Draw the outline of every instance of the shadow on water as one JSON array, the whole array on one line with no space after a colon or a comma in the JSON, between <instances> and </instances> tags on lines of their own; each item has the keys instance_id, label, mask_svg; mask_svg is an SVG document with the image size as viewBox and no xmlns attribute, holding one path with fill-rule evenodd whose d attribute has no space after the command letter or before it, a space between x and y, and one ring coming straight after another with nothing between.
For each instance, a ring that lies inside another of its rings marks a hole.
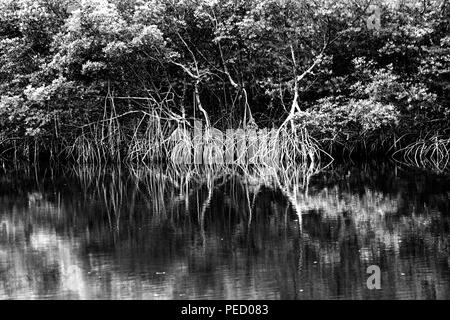
<instances>
[{"instance_id":1,"label":"shadow on water","mask_svg":"<svg viewBox=\"0 0 450 320\"><path fill-rule=\"evenodd\" d=\"M368 164L359 166L334 165L320 172L301 173L293 169L283 174L266 169L251 170L174 168L47 168L3 173L0 177L0 298L119 299L370 299L388 298L450 299L449 263L450 177L434 175L403 169L391 164ZM381 269L382 290L369 290L366 286L368 265L378 265Z\"/></svg>"}]
</instances>

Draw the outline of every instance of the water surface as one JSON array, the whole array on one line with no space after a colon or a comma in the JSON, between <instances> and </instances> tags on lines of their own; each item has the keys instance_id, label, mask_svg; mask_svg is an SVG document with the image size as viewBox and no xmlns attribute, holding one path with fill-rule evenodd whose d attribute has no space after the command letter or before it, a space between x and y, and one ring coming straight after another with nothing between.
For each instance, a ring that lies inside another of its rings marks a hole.
<instances>
[{"instance_id":1,"label":"water surface","mask_svg":"<svg viewBox=\"0 0 450 320\"><path fill-rule=\"evenodd\" d=\"M200 174L189 171L176 172L163 168L116 169L110 168L44 168L2 172L0 176L0 299L381 299L450 299L450 229L450 178L386 164L372 165L355 166L334 165L304 181L268 178L263 173L253 174L206 171ZM381 290L369 290L366 285L368 265L378 265L381 270Z\"/></svg>"}]
</instances>

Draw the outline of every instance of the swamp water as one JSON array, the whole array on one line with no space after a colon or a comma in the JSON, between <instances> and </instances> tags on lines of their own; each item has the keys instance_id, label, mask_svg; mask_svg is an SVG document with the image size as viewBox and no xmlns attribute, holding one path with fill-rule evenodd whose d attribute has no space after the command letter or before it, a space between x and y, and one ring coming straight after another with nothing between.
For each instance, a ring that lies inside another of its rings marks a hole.
<instances>
[{"instance_id":1,"label":"swamp water","mask_svg":"<svg viewBox=\"0 0 450 320\"><path fill-rule=\"evenodd\" d=\"M450 177L428 173L388 164L369 164L356 166L333 165L307 179L295 179L295 175L271 178L262 172L250 174L206 170L201 173L160 168L118 169L67 168L63 169L40 168L0 173L0 299L381 299L450 299ZM368 290L366 268L375 264L381 268L381 290Z\"/></svg>"}]
</instances>

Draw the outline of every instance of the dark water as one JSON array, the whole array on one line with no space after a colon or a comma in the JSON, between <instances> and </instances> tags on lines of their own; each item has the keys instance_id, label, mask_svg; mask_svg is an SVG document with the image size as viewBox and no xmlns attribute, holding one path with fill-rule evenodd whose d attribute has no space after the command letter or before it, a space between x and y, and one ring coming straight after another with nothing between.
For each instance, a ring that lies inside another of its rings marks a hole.
<instances>
[{"instance_id":1,"label":"dark water","mask_svg":"<svg viewBox=\"0 0 450 320\"><path fill-rule=\"evenodd\" d=\"M450 299L450 227L450 178L414 171L388 164L352 167L334 166L312 177L309 182L281 179L269 179L261 173L249 175L226 172L206 171L200 174L188 171L176 172L166 169L82 169L78 168L29 170L2 173L0 177L0 299L291 299ZM366 285L368 265L378 265L381 270L381 290L369 290Z\"/></svg>"}]
</instances>

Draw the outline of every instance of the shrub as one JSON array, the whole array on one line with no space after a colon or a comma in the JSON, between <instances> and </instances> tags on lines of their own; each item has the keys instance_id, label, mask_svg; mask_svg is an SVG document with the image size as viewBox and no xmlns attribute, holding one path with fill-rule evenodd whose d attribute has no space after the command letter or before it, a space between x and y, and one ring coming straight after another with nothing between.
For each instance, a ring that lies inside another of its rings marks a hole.
<instances>
[{"instance_id":1,"label":"shrub","mask_svg":"<svg viewBox=\"0 0 450 320\"><path fill-rule=\"evenodd\" d=\"M365 146L367 142L375 143L379 139L384 141L386 136L392 134L399 121L399 112L395 106L391 104L384 104L380 102L369 99L350 99L346 101L338 101L341 99L333 99L327 98L319 101L319 104L310 109L300 112L296 116L296 120L297 124L304 126L320 141L332 148L336 143L346 145L349 150L354 150L358 143Z\"/></svg>"}]
</instances>

